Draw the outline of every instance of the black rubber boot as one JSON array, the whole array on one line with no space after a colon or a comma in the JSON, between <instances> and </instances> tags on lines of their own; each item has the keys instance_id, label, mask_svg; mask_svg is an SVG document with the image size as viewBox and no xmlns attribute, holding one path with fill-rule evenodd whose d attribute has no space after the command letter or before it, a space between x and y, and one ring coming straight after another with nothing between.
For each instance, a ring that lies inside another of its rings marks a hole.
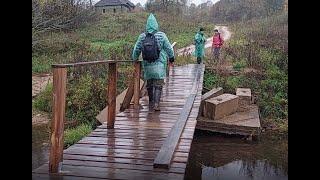
<instances>
[{"instance_id":1,"label":"black rubber boot","mask_svg":"<svg viewBox=\"0 0 320 180\"><path fill-rule=\"evenodd\" d=\"M203 60L199 57L197 57L197 64L200 64L202 61Z\"/></svg>"},{"instance_id":2,"label":"black rubber boot","mask_svg":"<svg viewBox=\"0 0 320 180\"><path fill-rule=\"evenodd\" d=\"M152 110L153 110L154 106L154 87L147 87L148 94L149 98L149 111Z\"/></svg>"},{"instance_id":3,"label":"black rubber boot","mask_svg":"<svg viewBox=\"0 0 320 180\"><path fill-rule=\"evenodd\" d=\"M152 108L156 111L160 111L160 104L159 106L161 96L162 94L162 86L155 86L154 97L154 108Z\"/></svg>"}]
</instances>

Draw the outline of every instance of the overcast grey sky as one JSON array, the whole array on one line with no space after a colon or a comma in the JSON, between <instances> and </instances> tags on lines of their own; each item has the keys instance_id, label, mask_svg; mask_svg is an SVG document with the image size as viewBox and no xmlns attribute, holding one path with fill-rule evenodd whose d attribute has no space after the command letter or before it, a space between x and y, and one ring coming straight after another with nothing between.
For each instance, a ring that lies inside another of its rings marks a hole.
<instances>
[{"instance_id":1,"label":"overcast grey sky","mask_svg":"<svg viewBox=\"0 0 320 180\"><path fill-rule=\"evenodd\" d=\"M194 4L199 5L201 3L207 2L207 0L189 0L191 4L192 3L196 3ZM132 3L137 4L139 1L143 6L145 4L147 0L130 0ZM214 3L215 3L220 0L210 0ZM93 3L95 3L101 0L93 0Z\"/></svg>"}]
</instances>

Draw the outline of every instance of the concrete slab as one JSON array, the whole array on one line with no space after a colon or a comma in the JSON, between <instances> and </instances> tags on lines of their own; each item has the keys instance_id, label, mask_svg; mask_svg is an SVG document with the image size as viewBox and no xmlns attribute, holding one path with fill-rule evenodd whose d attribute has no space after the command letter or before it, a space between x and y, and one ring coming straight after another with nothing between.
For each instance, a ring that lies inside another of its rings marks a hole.
<instances>
[{"instance_id":1,"label":"concrete slab","mask_svg":"<svg viewBox=\"0 0 320 180\"><path fill-rule=\"evenodd\" d=\"M212 120L205 117L198 117L197 121L197 125L196 128L198 129L229 134L250 135L259 135L260 133L261 127L259 114L259 110L257 105L250 105L246 111L238 112L235 113L224 117L220 119L212 121Z\"/></svg>"},{"instance_id":2,"label":"concrete slab","mask_svg":"<svg viewBox=\"0 0 320 180\"><path fill-rule=\"evenodd\" d=\"M205 102L204 101L211 98L216 97L223 94L223 88L219 87L218 88L214 88L208 92L202 95L201 100L201 102L199 110L199 116L203 116L203 111Z\"/></svg>"},{"instance_id":3,"label":"concrete slab","mask_svg":"<svg viewBox=\"0 0 320 180\"><path fill-rule=\"evenodd\" d=\"M204 109L204 117L206 117L213 120L219 119L231 114L237 111L238 107L238 103L239 97L235 95L231 94L224 94L205 100Z\"/></svg>"}]
</instances>

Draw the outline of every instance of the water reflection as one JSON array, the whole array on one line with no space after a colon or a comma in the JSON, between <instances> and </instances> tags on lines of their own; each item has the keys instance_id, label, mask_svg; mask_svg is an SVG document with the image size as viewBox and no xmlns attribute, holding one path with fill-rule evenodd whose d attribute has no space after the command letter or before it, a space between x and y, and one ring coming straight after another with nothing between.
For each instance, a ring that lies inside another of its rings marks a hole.
<instances>
[{"instance_id":1,"label":"water reflection","mask_svg":"<svg viewBox=\"0 0 320 180\"><path fill-rule=\"evenodd\" d=\"M255 180L253 179L262 180L267 180L271 179L276 180L283 180L288 179L287 175L284 174L273 166L270 166L267 161L263 160L259 160L255 161L254 165L252 167L251 165L247 166L248 165L246 161L239 160L227 164L221 167L214 168L212 167L202 166L202 173L201 178L202 180L221 179L230 179L245 180L250 179Z\"/></svg>"},{"instance_id":2,"label":"water reflection","mask_svg":"<svg viewBox=\"0 0 320 180\"><path fill-rule=\"evenodd\" d=\"M191 148L188 165L186 171L186 180L200 179L204 180L221 179L253 180L268 179L277 180L288 179L287 150L287 141L283 140L272 140L262 137L260 142L247 142L237 137L228 138L220 135L205 134L197 132Z\"/></svg>"},{"instance_id":3,"label":"water reflection","mask_svg":"<svg viewBox=\"0 0 320 180\"><path fill-rule=\"evenodd\" d=\"M230 180L234 179L241 180L262 180L266 179L279 180L288 179L288 145L286 140L273 140L268 138L268 135L262 137L259 142L247 142L237 137L228 138L220 135L205 134L196 132L191 148L186 173L185 179L190 180L195 180L199 179L206 180L212 180L216 179L221 180ZM49 134L49 129L47 125L42 126L34 126L32 129L32 169L34 169L49 161L48 160L48 156L49 150L48 146Z\"/></svg>"},{"instance_id":4,"label":"water reflection","mask_svg":"<svg viewBox=\"0 0 320 180\"><path fill-rule=\"evenodd\" d=\"M49 129L47 125L38 125L32 127L32 170L36 169L37 168L48 161L49 147L48 143L49 141Z\"/></svg>"}]
</instances>

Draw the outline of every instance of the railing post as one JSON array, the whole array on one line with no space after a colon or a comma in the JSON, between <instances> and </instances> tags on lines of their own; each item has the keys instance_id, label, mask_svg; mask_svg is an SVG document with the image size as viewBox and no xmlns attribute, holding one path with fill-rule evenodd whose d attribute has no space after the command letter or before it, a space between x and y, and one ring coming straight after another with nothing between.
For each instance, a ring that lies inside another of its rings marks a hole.
<instances>
[{"instance_id":1,"label":"railing post","mask_svg":"<svg viewBox=\"0 0 320 180\"><path fill-rule=\"evenodd\" d=\"M140 61L136 61L134 64L135 69L134 72L134 109L138 109L139 107L140 91L140 79L141 67L141 63Z\"/></svg>"},{"instance_id":2,"label":"railing post","mask_svg":"<svg viewBox=\"0 0 320 180\"><path fill-rule=\"evenodd\" d=\"M114 127L115 118L116 114L116 98L117 76L117 64L116 62L113 62L109 63L108 82L108 107L107 128L109 129L113 129Z\"/></svg>"},{"instance_id":3,"label":"railing post","mask_svg":"<svg viewBox=\"0 0 320 180\"><path fill-rule=\"evenodd\" d=\"M167 66L166 71L167 69L166 74L168 78L169 76L170 67L169 62L169 58L167 55ZM170 45L172 46L174 53L174 55L177 56L176 53L176 42L175 42Z\"/></svg>"},{"instance_id":4,"label":"railing post","mask_svg":"<svg viewBox=\"0 0 320 180\"><path fill-rule=\"evenodd\" d=\"M64 126L65 112L66 90L67 69L65 68L53 68L53 108L52 113L53 111L53 117L51 127L51 145L49 161L49 172L52 173L58 173L61 168L61 166L60 161L62 164L63 158L63 148L64 144L63 140Z\"/></svg>"}]
</instances>

